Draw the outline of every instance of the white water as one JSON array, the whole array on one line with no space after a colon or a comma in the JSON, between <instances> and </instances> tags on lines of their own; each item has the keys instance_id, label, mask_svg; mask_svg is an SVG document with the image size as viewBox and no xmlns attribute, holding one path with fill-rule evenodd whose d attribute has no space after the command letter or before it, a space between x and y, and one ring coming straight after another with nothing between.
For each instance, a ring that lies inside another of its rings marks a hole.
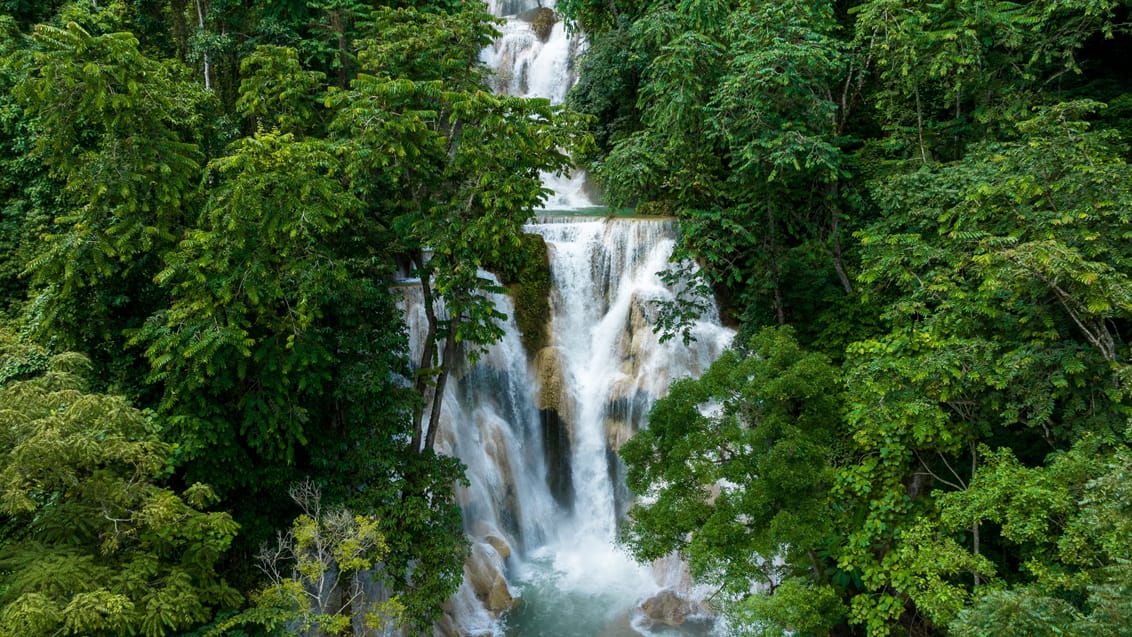
<instances>
[{"instance_id":1,"label":"white water","mask_svg":"<svg viewBox=\"0 0 1132 637\"><path fill-rule=\"evenodd\" d=\"M656 274L665 267L673 246L674 226L667 220L559 216L544 218L526 228L547 241L552 275L551 342L538 356L539 368L520 344L516 324L508 319L505 338L490 348L474 367L454 373L445 395L437 449L458 457L466 464L470 485L458 493L465 515L465 529L475 545L464 584L448 610L449 634L563 637L647 635L634 608L663 587L686 588L678 562L644 565L633 562L616 544L618 522L630 503L616 449L644 422L648 410L675 378L701 373L730 342L732 331L720 326L715 314L703 316L694 329L695 340L687 347L677 338L661 345L653 329L656 302L673 298ZM555 498L548 472L546 445L538 405L546 402L547 378L560 378L553 407L568 432L570 501L564 504ZM502 605L491 610L489 584L499 574L508 596L521 599L515 610L501 616ZM418 298L408 298L407 314L416 334L424 332ZM505 313L512 314L509 297L499 295L494 300Z\"/></svg>"},{"instance_id":2,"label":"white water","mask_svg":"<svg viewBox=\"0 0 1132 637\"><path fill-rule=\"evenodd\" d=\"M691 347L676 338L662 345L653 331L657 302L674 298L656 274L667 266L676 232L671 220L618 219L561 215L542 218L525 229L543 236L548 247L552 277L550 343L542 352L525 352L513 320L506 321L506 334L473 368L455 371L446 389L436 450L459 457L467 467L468 486L458 493L473 551L465 566L465 581L448 606L437 634L524 637L627 637L651 634L641 621L638 603L665 587L689 594L686 572L676 559L645 566L634 562L616 545L618 525L631 503L616 450L645 420L649 409L677 377L700 374L729 343L732 336L713 313L700 317ZM579 37L567 37L559 20L544 43L531 31L529 23L510 15L498 41L480 56L496 72L497 88L510 94L545 98L560 104L574 79L574 56L583 46ZM546 182L554 192L546 209L569 209L593 206L584 190L584 174ZM424 330L418 290L406 286L406 315L416 342ZM535 9L537 1L497 0L489 4L497 16ZM493 300L505 314L513 315L510 299L500 295Z\"/></svg>"},{"instance_id":3,"label":"white water","mask_svg":"<svg viewBox=\"0 0 1132 637\"><path fill-rule=\"evenodd\" d=\"M568 34L560 18L553 26L544 43L531 28L531 23L516 14L528 16L530 11L539 7L537 0L492 0L487 4L494 15L507 18L497 42L481 51L481 61L493 71L494 87L500 93L515 96L547 99L553 104L563 104L568 91L577 78L576 59L586 46L580 33ZM543 182L553 192L543 207L548 210L566 210L590 207L595 204L587 193L585 172L577 171L569 175L559 176L543 173ZM555 6L555 0L544 0L541 5L552 10Z\"/></svg>"}]
</instances>

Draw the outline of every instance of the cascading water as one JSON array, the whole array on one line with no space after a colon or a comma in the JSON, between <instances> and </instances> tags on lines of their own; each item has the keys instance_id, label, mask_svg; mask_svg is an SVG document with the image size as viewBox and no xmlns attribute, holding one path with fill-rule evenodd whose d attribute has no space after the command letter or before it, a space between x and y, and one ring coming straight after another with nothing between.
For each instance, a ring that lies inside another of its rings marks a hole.
<instances>
[{"instance_id":1,"label":"cascading water","mask_svg":"<svg viewBox=\"0 0 1132 637\"><path fill-rule=\"evenodd\" d=\"M564 22L554 13L555 1L538 2L529 0L493 0L488 3L493 14L507 19L496 42L482 51L480 60L492 70L496 90L507 95L547 99L554 104L561 104L577 77L575 60L585 45L580 33L567 33ZM567 176L543 175L544 184L554 193L544 205L545 209L579 209L593 206L584 172L578 172Z\"/></svg>"},{"instance_id":2,"label":"cascading water","mask_svg":"<svg viewBox=\"0 0 1132 637\"><path fill-rule=\"evenodd\" d=\"M537 352L524 351L514 320L507 320L504 338L486 352L474 366L454 371L445 393L436 450L459 457L467 467L468 486L458 492L472 548L462 584L437 627L438 634L525 637L618 637L650 634L637 605L663 588L688 588L681 565L674 559L648 567L634 563L615 545L619 521L631 503L616 450L644 422L649 408L677 377L700 374L729 343L732 335L713 315L704 315L694 327L691 347L676 339L662 344L653 332L657 303L674 297L658 277L670 258L675 230L671 220L558 215L542 217L525 230L541 235L547 244L552 283L549 345ZM573 57L582 46L580 38L568 35L554 16L531 1L499 0L490 5L496 14L509 16L501 38L482 55L505 92L562 101L573 79ZM583 191L584 177L547 184L556 191L546 208L565 209L592 206ZM406 313L413 335L423 333L418 289L406 285ZM503 294L493 299L500 310L512 316L511 300Z\"/></svg>"},{"instance_id":3,"label":"cascading water","mask_svg":"<svg viewBox=\"0 0 1132 637\"><path fill-rule=\"evenodd\" d=\"M674 298L659 278L673 249L674 228L670 220L626 219L557 216L544 218L527 229L543 236L548 246L552 279L551 345L536 357L538 376L554 391L540 399L546 421L548 413L568 435L568 453L572 492L571 506L558 512L558 523L545 545L530 548L526 561L518 560L514 572L524 595L535 598L509 615L509 634L583 637L645 634L633 608L681 573L667 564L647 568L631 561L616 545L618 523L630 503L616 450L642 424L653 401L664 395L672 378L700 374L730 342L731 332L719 325L717 316L703 316L693 329L694 341L687 347L677 339L662 344L653 330L657 303Z\"/></svg>"}]
</instances>

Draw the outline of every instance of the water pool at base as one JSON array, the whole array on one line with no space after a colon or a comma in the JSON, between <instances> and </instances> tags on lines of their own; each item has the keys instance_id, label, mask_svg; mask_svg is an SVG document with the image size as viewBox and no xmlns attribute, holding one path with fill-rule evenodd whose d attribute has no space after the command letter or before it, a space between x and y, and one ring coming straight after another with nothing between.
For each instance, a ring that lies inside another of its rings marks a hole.
<instances>
[{"instance_id":1,"label":"water pool at base","mask_svg":"<svg viewBox=\"0 0 1132 637\"><path fill-rule=\"evenodd\" d=\"M521 566L515 577L515 584L518 594L517 605L503 617L504 637L709 637L712 633L713 622L705 618L692 617L681 627L646 626L638 608L642 598L655 593L657 588L648 569L634 563L616 548L591 546L534 559Z\"/></svg>"}]
</instances>

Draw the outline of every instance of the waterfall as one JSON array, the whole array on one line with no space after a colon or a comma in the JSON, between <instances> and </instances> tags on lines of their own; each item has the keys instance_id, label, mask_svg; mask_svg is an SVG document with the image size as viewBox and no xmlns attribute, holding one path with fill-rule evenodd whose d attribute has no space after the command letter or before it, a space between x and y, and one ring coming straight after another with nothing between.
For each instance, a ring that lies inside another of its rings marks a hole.
<instances>
[{"instance_id":1,"label":"waterfall","mask_svg":"<svg viewBox=\"0 0 1132 637\"><path fill-rule=\"evenodd\" d=\"M516 96L547 99L553 104L563 104L569 89L577 78L575 61L586 46L580 33L568 33L563 22L554 12L555 0L492 0L488 5L493 14L507 19L496 42L481 52L481 61L492 70L495 90L499 93ZM594 206L584 171L577 171L564 177L543 173L543 182L553 193L544 205L545 209L580 209Z\"/></svg>"},{"instance_id":2,"label":"waterfall","mask_svg":"<svg viewBox=\"0 0 1132 637\"><path fill-rule=\"evenodd\" d=\"M658 302L675 298L657 275L667 266L677 232L673 220L653 218L630 219L546 213L525 228L545 238L551 274L550 343L539 352L525 352L513 318L504 325L505 336L471 365L453 371L443 398L436 450L460 458L467 467L468 486L457 489L466 532L472 544L460 590L447 605L436 634L508 637L626 637L650 634L637 606L665 587L689 594L686 573L678 559L651 565L635 564L616 544L618 525L631 505L617 448L646 422L648 410L676 378L699 374L729 345L732 335L711 311L700 317L689 346L677 338L661 344L654 330ZM573 57L583 46L580 37L567 35L559 19L546 29L549 15L533 1L495 0L490 7L508 20L500 39L481 54L503 92L562 101L573 78ZM546 209L590 207L582 174L547 185L555 191ZM417 361L424 321L419 288L406 284L404 305ZM492 300L510 318L514 313L510 298L501 294Z\"/></svg>"},{"instance_id":3,"label":"waterfall","mask_svg":"<svg viewBox=\"0 0 1132 637\"><path fill-rule=\"evenodd\" d=\"M675 378L700 374L729 344L732 334L709 312L693 328L694 341L686 347L679 338L662 344L653 330L657 303L674 297L656 274L665 268L674 245L675 229L672 220L563 216L543 217L525 228L544 237L549 251L552 284L549 344L540 352L525 352L513 319L506 322L504 339L489 348L476 365L455 371L445 394L437 450L458 457L466 464L469 486L458 489L467 533L474 546L460 591L448 607L442 633L454 635L635 635L633 607L680 576L678 564L661 565L663 574L634 563L615 546L618 524L630 503L616 449L645 423L649 408ZM405 286L407 316L413 334L424 333L418 287ZM509 298L502 294L492 300L509 316L514 312ZM569 632L551 628L569 617ZM518 597L523 602L500 620ZM607 632L621 622L622 632Z\"/></svg>"}]
</instances>

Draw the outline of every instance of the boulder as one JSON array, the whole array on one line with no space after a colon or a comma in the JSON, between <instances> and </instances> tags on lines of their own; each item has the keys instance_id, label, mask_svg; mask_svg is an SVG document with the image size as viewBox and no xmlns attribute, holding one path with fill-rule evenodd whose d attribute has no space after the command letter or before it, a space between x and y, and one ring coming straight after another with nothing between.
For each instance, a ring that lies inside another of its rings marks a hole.
<instances>
[{"instance_id":1,"label":"boulder","mask_svg":"<svg viewBox=\"0 0 1132 637\"><path fill-rule=\"evenodd\" d=\"M640 607L650 626L661 624L673 627L682 626L695 611L694 605L671 590L665 589L642 602Z\"/></svg>"},{"instance_id":2,"label":"boulder","mask_svg":"<svg viewBox=\"0 0 1132 637\"><path fill-rule=\"evenodd\" d=\"M465 576L475 595L484 605L487 610L497 615L511 608L515 602L502 571L502 559L491 544L477 542L473 544L471 553L465 563Z\"/></svg>"},{"instance_id":3,"label":"boulder","mask_svg":"<svg viewBox=\"0 0 1132 637\"><path fill-rule=\"evenodd\" d=\"M531 24L531 28L541 41L546 42L552 32L554 25L558 22L558 18L553 9L541 7L520 13L517 17Z\"/></svg>"},{"instance_id":4,"label":"boulder","mask_svg":"<svg viewBox=\"0 0 1132 637\"><path fill-rule=\"evenodd\" d=\"M496 535L488 535L484 537L484 541L495 549L501 559L505 560L509 558L512 551L510 545L505 539Z\"/></svg>"}]
</instances>

